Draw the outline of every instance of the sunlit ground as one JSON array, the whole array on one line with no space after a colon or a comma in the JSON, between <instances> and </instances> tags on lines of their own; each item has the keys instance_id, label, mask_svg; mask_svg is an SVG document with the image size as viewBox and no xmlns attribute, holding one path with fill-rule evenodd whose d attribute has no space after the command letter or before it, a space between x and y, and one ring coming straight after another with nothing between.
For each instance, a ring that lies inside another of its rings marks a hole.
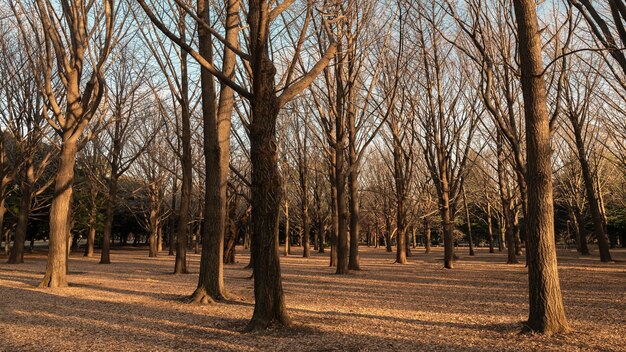
<instances>
[{"instance_id":1,"label":"sunlit ground","mask_svg":"<svg viewBox=\"0 0 626 352\"><path fill-rule=\"evenodd\" d=\"M281 258L287 305L295 326L288 329L273 328L264 333L250 334L241 332L253 311L251 270L243 269L250 257L238 247L237 264L225 266L226 287L234 298L228 302L204 306L186 304L184 300L195 288L199 262L199 255L189 255L190 275L172 275L173 257L148 258L146 248L112 251L112 265L98 265L98 258L85 259L81 253L72 253L70 263L70 287L65 289L39 289L35 287L45 270L45 252L27 254L24 265L5 265L6 258L1 258L0 273L0 351L64 351L73 350L96 351L161 351L174 349L212 351L411 351L548 350L571 351L623 351L626 347L626 250L618 249L611 251L616 263L604 264L599 262L596 251L589 257L581 257L573 250L559 250L559 271L567 315L575 332L555 337L519 334L521 324L527 313L527 286L525 265L505 265L505 253L489 254L485 248L478 249L476 257L469 257L466 249L460 249L456 268L450 271L442 269L442 250L436 247L430 255L425 255L423 249L415 249L408 265L394 265L395 254L381 249L361 247L362 271L338 277L328 265L328 254L314 254L310 259L300 258L301 249L295 246L292 257Z\"/></svg>"}]
</instances>

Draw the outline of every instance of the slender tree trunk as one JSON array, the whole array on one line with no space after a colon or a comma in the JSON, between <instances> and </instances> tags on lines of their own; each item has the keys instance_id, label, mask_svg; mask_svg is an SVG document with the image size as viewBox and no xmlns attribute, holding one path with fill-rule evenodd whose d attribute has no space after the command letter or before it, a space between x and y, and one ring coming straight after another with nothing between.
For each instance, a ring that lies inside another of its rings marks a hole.
<instances>
[{"instance_id":1,"label":"slender tree trunk","mask_svg":"<svg viewBox=\"0 0 626 352\"><path fill-rule=\"evenodd\" d=\"M330 267L336 267L338 258L337 249L338 235L339 229L338 200L337 184L336 180L337 176L334 166L332 166L331 174L331 207L332 211L331 214L332 218L330 238L330 247L331 251L330 256ZM331 151L332 155L332 165L336 163L336 153L334 149Z\"/></svg>"},{"instance_id":2,"label":"slender tree trunk","mask_svg":"<svg viewBox=\"0 0 626 352\"><path fill-rule=\"evenodd\" d=\"M527 249L529 281L529 317L527 323L528 329L549 335L569 331L569 326L566 319L561 295L554 238L554 218L552 184L552 155L545 83L542 74L543 70L542 47L536 11L536 3L532 0L513 0L518 27L521 76L526 127L528 204L527 215Z\"/></svg>"},{"instance_id":3,"label":"slender tree trunk","mask_svg":"<svg viewBox=\"0 0 626 352\"><path fill-rule=\"evenodd\" d=\"M401 264L407 264L406 243L406 230L405 207L405 187L403 157L397 133L394 129L393 134L394 138L393 143L394 172L396 199L396 222L397 226L396 239L396 263Z\"/></svg>"},{"instance_id":4,"label":"slender tree trunk","mask_svg":"<svg viewBox=\"0 0 626 352\"><path fill-rule=\"evenodd\" d=\"M157 246L158 228L160 228L158 206L159 208L158 197L158 191L152 183L150 186L150 200L151 206L149 218L150 227L149 242L149 257L157 257L158 250Z\"/></svg>"},{"instance_id":5,"label":"slender tree trunk","mask_svg":"<svg viewBox=\"0 0 626 352\"><path fill-rule=\"evenodd\" d=\"M318 249L318 253L325 253L325 232L323 220L319 219L318 222L318 230L317 228L318 234L318 242L319 240Z\"/></svg>"},{"instance_id":6,"label":"slender tree trunk","mask_svg":"<svg viewBox=\"0 0 626 352\"><path fill-rule=\"evenodd\" d=\"M162 227L161 221L159 221L159 225L157 231L157 253L161 253L163 249L163 244L162 231L163 225Z\"/></svg>"},{"instance_id":7,"label":"slender tree trunk","mask_svg":"<svg viewBox=\"0 0 626 352\"><path fill-rule=\"evenodd\" d=\"M76 141L69 138L69 133L65 133L63 137L63 141L59 158L55 180L54 196L50 210L50 227L49 250L46 271L43 279L39 286L55 288L67 286L68 248L68 244L67 240L70 230L70 211L72 200L74 173L74 168L76 160L77 148Z\"/></svg>"},{"instance_id":8,"label":"slender tree trunk","mask_svg":"<svg viewBox=\"0 0 626 352\"><path fill-rule=\"evenodd\" d=\"M174 250L176 246L174 242L174 233L176 225L176 204L177 184L178 184L177 180L176 169L174 169L174 174L172 178L173 185L172 186L172 196L171 209L171 213L168 220L168 256L174 256Z\"/></svg>"},{"instance_id":9,"label":"slender tree trunk","mask_svg":"<svg viewBox=\"0 0 626 352\"><path fill-rule=\"evenodd\" d=\"M97 192L92 188L90 193L90 207L89 224L89 228L87 238L87 244L86 244L84 256L90 258L94 256L94 249L95 241L97 226L97 217L98 213L97 204Z\"/></svg>"},{"instance_id":10,"label":"slender tree trunk","mask_svg":"<svg viewBox=\"0 0 626 352\"><path fill-rule=\"evenodd\" d=\"M584 217L581 210L578 207L574 212L574 216L576 236L577 245L579 249L580 255L591 255L588 247L587 242Z\"/></svg>"},{"instance_id":11,"label":"slender tree trunk","mask_svg":"<svg viewBox=\"0 0 626 352\"><path fill-rule=\"evenodd\" d=\"M31 186L28 181L21 183L21 196L16 228L13 247L11 249L10 255L8 260L8 264L19 264L24 262L23 258L24 252L24 245L26 238L28 222L30 212L32 191ZM32 172L32 164L26 167L31 168L30 172Z\"/></svg>"},{"instance_id":12,"label":"slender tree trunk","mask_svg":"<svg viewBox=\"0 0 626 352\"><path fill-rule=\"evenodd\" d=\"M453 227L451 217L451 212L450 208L448 186L446 181L444 186L440 198L440 210L442 221L443 232L444 248L444 267L447 269L452 269L454 266L454 246Z\"/></svg>"},{"instance_id":13,"label":"slender tree trunk","mask_svg":"<svg viewBox=\"0 0 626 352\"><path fill-rule=\"evenodd\" d=\"M514 239L515 253L517 256L521 256L524 254L521 247L521 227L519 221L519 211L515 209L513 219Z\"/></svg>"},{"instance_id":14,"label":"slender tree trunk","mask_svg":"<svg viewBox=\"0 0 626 352\"><path fill-rule=\"evenodd\" d=\"M471 256L475 256L471 224L471 220L469 208L468 207L465 187L463 184L462 189L462 194L464 207L465 209L467 226L468 230L469 246L469 255Z\"/></svg>"},{"instance_id":15,"label":"slender tree trunk","mask_svg":"<svg viewBox=\"0 0 626 352\"><path fill-rule=\"evenodd\" d=\"M4 249L5 255L9 255L10 245L10 239L8 233L9 233L8 228L5 232L4 225L4 217L6 213L5 201L4 197L0 197L0 236L4 237L5 246L4 244ZM1 193L3 191L1 190L0 190Z\"/></svg>"},{"instance_id":16,"label":"slender tree trunk","mask_svg":"<svg viewBox=\"0 0 626 352\"><path fill-rule=\"evenodd\" d=\"M286 196L285 197L284 207L285 225L285 239L284 256L288 256L290 253L290 236L289 232L290 232L289 210L289 203ZM283 193L286 194L286 188Z\"/></svg>"},{"instance_id":17,"label":"slender tree trunk","mask_svg":"<svg viewBox=\"0 0 626 352\"><path fill-rule=\"evenodd\" d=\"M308 204L308 195L305 195L302 202L302 214L303 220L302 218L303 226L303 258L310 258L310 224ZM305 192L309 192L306 189L306 182L305 185Z\"/></svg>"},{"instance_id":18,"label":"slender tree trunk","mask_svg":"<svg viewBox=\"0 0 626 352\"><path fill-rule=\"evenodd\" d=\"M360 202L358 178L359 170L358 159L355 146L356 142L355 113L351 110L348 117L349 145L349 161L350 169L348 181L349 190L350 226L350 238L349 261L348 266L350 270L361 270L360 266L359 253L360 225Z\"/></svg>"},{"instance_id":19,"label":"slender tree trunk","mask_svg":"<svg viewBox=\"0 0 626 352\"><path fill-rule=\"evenodd\" d=\"M105 215L105 221L103 233L102 246L100 264L110 264L110 249L113 220L114 220L114 209L116 204L118 181L118 174L117 169L115 166L111 172L111 177L108 184L108 194Z\"/></svg>"},{"instance_id":20,"label":"slender tree trunk","mask_svg":"<svg viewBox=\"0 0 626 352\"><path fill-rule=\"evenodd\" d=\"M431 231L430 222L426 219L424 219L425 231L425 253L428 254L430 253L431 249Z\"/></svg>"},{"instance_id":21,"label":"slender tree trunk","mask_svg":"<svg viewBox=\"0 0 626 352\"><path fill-rule=\"evenodd\" d=\"M573 127L578 157L584 182L587 200L589 205L589 209L592 216L593 227L595 236L598 242L600 256L601 262L608 262L612 261L609 249L609 241L604 227L604 223L598 200L596 196L591 169L589 165L582 135L581 127L578 122L574 117L570 117Z\"/></svg>"},{"instance_id":22,"label":"slender tree trunk","mask_svg":"<svg viewBox=\"0 0 626 352\"><path fill-rule=\"evenodd\" d=\"M182 132L181 139L182 151L181 162L182 176L180 205L178 215L177 241L175 263L174 274L187 274L187 248L189 240L189 228L191 197L191 193L193 185L193 172L191 129L191 116L189 100L189 87L187 61L187 52L182 51L180 63L181 71L181 86L180 90L181 110L181 128ZM180 33L185 33L185 16L181 15L179 21Z\"/></svg>"},{"instance_id":23,"label":"slender tree trunk","mask_svg":"<svg viewBox=\"0 0 626 352\"><path fill-rule=\"evenodd\" d=\"M411 249L411 236L414 235L414 230L409 231L408 227L407 230L405 232L405 250L407 258L412 256Z\"/></svg>"},{"instance_id":24,"label":"slender tree trunk","mask_svg":"<svg viewBox=\"0 0 626 352\"><path fill-rule=\"evenodd\" d=\"M494 247L493 230L492 219L491 208L491 204L489 200L487 203L487 219L488 233L489 249L489 253L495 253Z\"/></svg>"},{"instance_id":25,"label":"slender tree trunk","mask_svg":"<svg viewBox=\"0 0 626 352\"><path fill-rule=\"evenodd\" d=\"M385 235L384 240L385 238L385 244L386 252L392 252L392 227L391 214L390 214L391 210L390 207L387 207L388 212L386 213L390 215L386 215L385 214L386 224Z\"/></svg>"}]
</instances>

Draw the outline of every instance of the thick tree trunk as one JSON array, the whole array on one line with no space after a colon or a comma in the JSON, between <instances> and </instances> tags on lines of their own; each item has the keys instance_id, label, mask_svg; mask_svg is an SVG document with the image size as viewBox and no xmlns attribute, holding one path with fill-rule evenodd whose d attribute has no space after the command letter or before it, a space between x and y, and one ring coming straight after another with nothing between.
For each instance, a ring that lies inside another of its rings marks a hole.
<instances>
[{"instance_id":1,"label":"thick tree trunk","mask_svg":"<svg viewBox=\"0 0 626 352\"><path fill-rule=\"evenodd\" d=\"M105 221L103 233L102 246L100 264L110 264L110 249L112 228L114 217L114 211L117 197L118 177L117 169L115 167L111 172L111 177L108 184L109 189L106 206L105 217Z\"/></svg>"},{"instance_id":2,"label":"thick tree trunk","mask_svg":"<svg viewBox=\"0 0 626 352\"><path fill-rule=\"evenodd\" d=\"M21 196L16 228L13 247L11 249L10 255L8 260L8 264L16 264L23 263L24 245L26 238L28 222L30 212L32 192L31 185L27 182L22 182L21 187ZM26 167L32 168L32 164Z\"/></svg>"},{"instance_id":3,"label":"thick tree trunk","mask_svg":"<svg viewBox=\"0 0 626 352\"><path fill-rule=\"evenodd\" d=\"M278 226L282 193L281 178L279 173L276 137L276 123L280 107L275 91L275 78L276 70L268 55L269 29L268 22L269 4L262 0L251 0L249 4L248 18L252 58L251 63L253 75L251 109L252 117L250 127L251 181L252 235L252 247L255 305L253 316L246 328L248 332L267 328L273 321L287 326L292 322L288 316L284 299L279 258Z\"/></svg>"},{"instance_id":4,"label":"thick tree trunk","mask_svg":"<svg viewBox=\"0 0 626 352\"><path fill-rule=\"evenodd\" d=\"M68 248L68 238L70 231L70 212L72 200L74 173L74 168L76 160L77 148L76 141L64 135L55 178L54 196L50 210L50 229L49 248L46 271L43 279L39 286L55 288L67 286Z\"/></svg>"},{"instance_id":5,"label":"thick tree trunk","mask_svg":"<svg viewBox=\"0 0 626 352\"><path fill-rule=\"evenodd\" d=\"M554 233L554 216L552 186L552 155L545 83L542 75L543 69L541 37L539 31L536 10L536 3L532 0L513 0L518 25L521 78L524 102L527 154L527 170L526 179L528 188L527 231L527 249L529 281L529 317L527 323L528 329L549 335L569 331L569 326L565 316L558 275Z\"/></svg>"},{"instance_id":6,"label":"thick tree trunk","mask_svg":"<svg viewBox=\"0 0 626 352\"><path fill-rule=\"evenodd\" d=\"M280 176L277 165L277 152L275 136L275 123L279 112L273 86L273 80L275 69L265 54L260 64L255 70L260 70L266 80L262 82L255 81L255 85L261 86L255 91L256 95L252 102L253 120L251 127L252 195L252 251L254 259L253 269L255 300L255 307L252 319L246 328L250 331L264 329L271 323L275 321L287 326L291 323L286 311L283 292L278 251L278 222L282 192Z\"/></svg>"}]
</instances>

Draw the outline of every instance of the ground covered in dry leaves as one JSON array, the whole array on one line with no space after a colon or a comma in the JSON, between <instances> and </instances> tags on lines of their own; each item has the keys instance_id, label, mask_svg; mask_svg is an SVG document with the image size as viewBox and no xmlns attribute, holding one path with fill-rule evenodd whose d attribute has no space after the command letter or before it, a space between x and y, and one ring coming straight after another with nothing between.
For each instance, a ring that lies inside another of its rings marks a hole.
<instances>
[{"instance_id":1,"label":"ground covered in dry leaves","mask_svg":"<svg viewBox=\"0 0 626 352\"><path fill-rule=\"evenodd\" d=\"M315 254L309 259L300 258L300 248L295 248L292 256L281 259L287 305L295 326L287 329L273 328L263 333L241 333L253 310L252 272L244 268L250 257L239 247L238 264L225 266L226 287L234 298L227 302L204 306L186 304L185 299L195 289L199 262L199 255L190 254L191 275L173 275L173 257L148 258L146 248L140 248L112 251L112 265L98 265L98 258L85 258L79 253L72 253L70 263L70 288L52 290L35 288L45 269L45 253L27 254L24 265L6 265L4 257L0 266L0 351L163 351L175 349L213 351L547 351L624 351L626 347L626 251L622 249L611 251L616 263L606 264L598 262L596 250L593 257L581 257L573 250L559 250L559 271L567 315L574 332L565 335L550 337L518 333L527 311L527 277L524 265L505 265L505 253L488 254L486 249L479 249L476 257L466 256L466 249L459 249L460 260L454 270L442 270L442 250L437 248L429 255L417 248L407 265L393 264L395 256L380 249L361 247L362 271L338 277L328 265L328 254Z\"/></svg>"}]
</instances>

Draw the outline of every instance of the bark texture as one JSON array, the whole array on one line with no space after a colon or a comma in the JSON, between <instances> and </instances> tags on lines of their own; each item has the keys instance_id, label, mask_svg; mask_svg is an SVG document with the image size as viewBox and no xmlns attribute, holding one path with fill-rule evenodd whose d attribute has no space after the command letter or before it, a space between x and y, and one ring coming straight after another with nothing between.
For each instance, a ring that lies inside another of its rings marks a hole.
<instances>
[{"instance_id":1,"label":"bark texture","mask_svg":"<svg viewBox=\"0 0 626 352\"><path fill-rule=\"evenodd\" d=\"M530 0L513 0L518 25L521 78L524 101L527 153L527 168L526 181L528 189L527 234L528 240L529 308L528 329L549 335L569 331L569 326L565 316L558 274L556 253L554 239L554 216L552 186L552 176L550 132L545 83L542 74L542 47L538 24L535 1Z\"/></svg>"}]
</instances>

